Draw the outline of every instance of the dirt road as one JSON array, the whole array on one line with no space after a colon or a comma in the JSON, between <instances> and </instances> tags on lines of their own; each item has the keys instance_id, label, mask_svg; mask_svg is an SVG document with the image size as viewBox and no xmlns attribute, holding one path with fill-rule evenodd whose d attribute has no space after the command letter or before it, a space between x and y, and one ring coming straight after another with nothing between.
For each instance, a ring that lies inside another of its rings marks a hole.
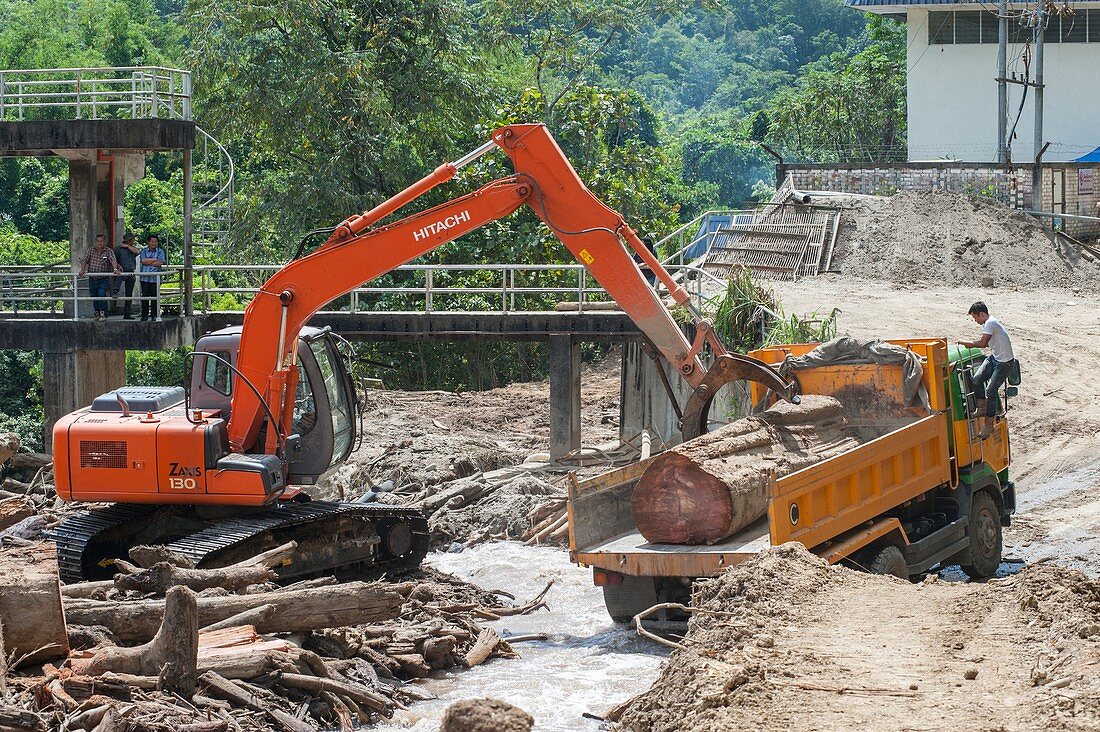
<instances>
[{"instance_id":1,"label":"dirt road","mask_svg":"<svg viewBox=\"0 0 1100 732\"><path fill-rule=\"evenodd\" d=\"M840 308L840 333L861 337L904 337L914 335L972 340L981 332L965 312L973 301L983 299L1008 330L1025 375L1018 399L1011 401L1009 416L1013 455L1011 474L1019 492L1019 509L1012 528L1006 530L1006 553L1030 560L1052 558L1100 575L1100 454L1094 449L1100 427L1100 390L1096 386L1096 364L1100 362L1100 304L1093 296L1075 293L1070 289L1030 290L912 287L832 275L799 282L777 284L775 288L787 311L805 313Z\"/></svg>"},{"instance_id":2,"label":"dirt road","mask_svg":"<svg viewBox=\"0 0 1100 732\"><path fill-rule=\"evenodd\" d=\"M682 649L672 654L655 686L636 700L621 720L626 730L716 732L720 730L826 730L859 729L868 732L907 730L1088 730L1100 728L1100 630L1095 618L1100 606L1100 586L1080 573L1042 564L1013 576L983 584L945 582L937 578L918 584L827 565L797 544L773 549L698 588L692 604L724 614L695 616Z\"/></svg>"}]
</instances>

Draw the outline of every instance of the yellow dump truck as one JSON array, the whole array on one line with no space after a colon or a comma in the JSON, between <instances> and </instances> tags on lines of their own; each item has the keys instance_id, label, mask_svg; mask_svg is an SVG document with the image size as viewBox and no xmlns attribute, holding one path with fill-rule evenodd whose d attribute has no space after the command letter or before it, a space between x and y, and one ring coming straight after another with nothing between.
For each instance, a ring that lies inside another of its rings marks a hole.
<instances>
[{"instance_id":1,"label":"yellow dump truck","mask_svg":"<svg viewBox=\"0 0 1100 732\"><path fill-rule=\"evenodd\" d=\"M1008 526L1015 507L1015 490L1007 475L1010 461L1009 437L1003 411L988 438L982 439L969 376L982 359L981 351L951 346L941 339L887 341L916 355L923 367L919 405L905 404L903 366L868 363L817 366L796 372L802 394L830 395L841 401L847 421L866 441L855 448L773 481L767 516L716 545L696 546L648 543L637 530L631 512L631 493L650 461L642 461L585 481L571 481L568 514L571 561L593 568L595 584L602 587L609 614L621 623L658 602L685 600L693 578L713 576L769 546L797 540L830 563L843 561L874 572L912 578L938 565L959 564L970 577L991 577L1001 563L1002 526ZM750 354L773 365L809 353L816 344L774 346ZM768 398L754 386L753 403ZM1006 387L1004 405L1016 387Z\"/></svg>"}]
</instances>

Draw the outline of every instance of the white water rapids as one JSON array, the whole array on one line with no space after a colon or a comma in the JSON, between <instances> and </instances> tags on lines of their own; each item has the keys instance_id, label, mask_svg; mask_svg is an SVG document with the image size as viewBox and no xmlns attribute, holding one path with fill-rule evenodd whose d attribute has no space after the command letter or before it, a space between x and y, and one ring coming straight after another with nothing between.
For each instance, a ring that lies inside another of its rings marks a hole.
<instances>
[{"instance_id":1,"label":"white water rapids","mask_svg":"<svg viewBox=\"0 0 1100 732\"><path fill-rule=\"evenodd\" d=\"M548 633L549 641L516 643L520 657L516 659L494 659L474 669L436 674L419 684L439 698L416 704L375 729L426 732L437 730L445 709L456 700L480 697L498 698L522 708L535 718L535 731L544 732L599 730L599 722L582 718L584 712L600 715L609 708L647 689L658 675L660 662L666 657L663 647L636 637L632 629L613 624L605 612L601 589L592 585L591 571L571 564L564 550L527 547L511 541L481 545L458 553L436 553L429 556L426 564L489 589L502 589L514 595L521 604L537 594L551 579L555 581L547 599L551 610L489 623L503 636L533 633Z\"/></svg>"}]
</instances>

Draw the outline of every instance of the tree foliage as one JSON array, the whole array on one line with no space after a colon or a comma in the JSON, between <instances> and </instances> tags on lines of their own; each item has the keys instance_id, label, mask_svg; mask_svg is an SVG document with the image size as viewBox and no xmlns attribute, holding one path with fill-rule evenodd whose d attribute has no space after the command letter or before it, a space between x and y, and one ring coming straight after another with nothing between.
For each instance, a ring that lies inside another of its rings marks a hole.
<instances>
[{"instance_id":1,"label":"tree foliage","mask_svg":"<svg viewBox=\"0 0 1100 732\"><path fill-rule=\"evenodd\" d=\"M541 107L537 111L537 117L552 125L557 121L558 105L583 82L616 45L621 46L636 38L640 31L655 19L678 15L693 5L689 0L559 0L553 3L542 0L481 0L482 21L502 47L517 54L529 68Z\"/></svg>"},{"instance_id":2,"label":"tree foliage","mask_svg":"<svg viewBox=\"0 0 1100 732\"><path fill-rule=\"evenodd\" d=\"M906 83L905 74L905 27L888 20L877 17L870 25L862 48L852 56L836 52L807 66L796 85L782 90L773 97L767 108L769 120L768 138L775 144L804 158L823 161L892 159L900 153L904 159Z\"/></svg>"},{"instance_id":3,"label":"tree foliage","mask_svg":"<svg viewBox=\"0 0 1100 732\"><path fill-rule=\"evenodd\" d=\"M303 235L380 203L444 162L482 143L502 123L545 121L585 182L637 230L664 233L712 206L733 206L766 192L773 160L759 146L764 141L790 158L843 159L898 148L905 136L904 30L891 20L867 20L837 0L476 0L106 0L0 0L0 68L27 68L159 64L190 68L194 77L196 121L230 148L237 170L233 247L200 253L213 261L286 261ZM67 170L61 159L0 159L0 261L59 262L58 249L68 235ZM366 350L405 369L382 377L401 386L486 386L539 374L542 353L537 346L416 347L389 345ZM530 211L523 210L432 253L425 261L447 263L519 262L565 264L573 258ZM150 155L144 179L127 190L127 226L139 234L158 233L177 243L182 239L182 184L178 156ZM459 195L512 171L499 153L482 159L398 215ZM454 304L473 309L499 307L499 295L468 292L499 287L501 274L479 270L436 283L462 289ZM131 377L155 370L164 383L179 383L180 353L130 356ZM571 283L568 275L544 271L526 286ZM423 303L392 296L378 306L422 307ZM12 359L0 363L0 373L27 366ZM387 282L409 282L413 275L392 272ZM239 307L242 303L228 295L217 307ZM235 273L231 285L258 286Z\"/></svg>"},{"instance_id":4,"label":"tree foliage","mask_svg":"<svg viewBox=\"0 0 1100 732\"><path fill-rule=\"evenodd\" d=\"M241 171L239 207L242 235L281 238L292 231L333 225L346 216L382 201L464 147L485 103L493 73L484 60L470 5L460 0L382 0L366 3L355 0L292 0L281 3L255 3L244 0L198 0L188 4L184 15L191 40L187 58L201 82L198 91L204 122L229 143Z\"/></svg>"}]
</instances>

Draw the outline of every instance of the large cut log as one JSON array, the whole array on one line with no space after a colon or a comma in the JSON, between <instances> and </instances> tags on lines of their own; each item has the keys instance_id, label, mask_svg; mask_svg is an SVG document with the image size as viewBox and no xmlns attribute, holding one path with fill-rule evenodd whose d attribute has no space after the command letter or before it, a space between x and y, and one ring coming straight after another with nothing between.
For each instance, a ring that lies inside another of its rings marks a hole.
<instances>
[{"instance_id":1,"label":"large cut log","mask_svg":"<svg viewBox=\"0 0 1100 732\"><path fill-rule=\"evenodd\" d=\"M194 694L197 681L198 628L196 598L195 593L185 587L173 587L166 595L162 623L154 638L148 644L126 648L106 648L95 655L84 673L93 676L109 672L147 676L161 676L165 690L188 698Z\"/></svg>"},{"instance_id":2,"label":"large cut log","mask_svg":"<svg viewBox=\"0 0 1100 732\"><path fill-rule=\"evenodd\" d=\"M21 665L64 657L69 653L68 639L60 592L56 548L52 542L38 542L28 546L0 549L0 623L3 635L3 648Z\"/></svg>"},{"instance_id":3,"label":"large cut log","mask_svg":"<svg viewBox=\"0 0 1100 732\"><path fill-rule=\"evenodd\" d=\"M266 567L257 565L240 567L205 569L192 569L175 566L167 561L161 561L146 569L142 569L130 574L117 574L113 579L118 589L126 591L130 590L142 593L151 593L164 596L171 587L184 586L196 591L217 587L232 592L237 592L250 585L271 581L277 578L276 572Z\"/></svg>"},{"instance_id":4,"label":"large cut log","mask_svg":"<svg viewBox=\"0 0 1100 732\"><path fill-rule=\"evenodd\" d=\"M745 418L687 442L654 458L641 477L631 499L632 514L642 536L651 543L690 544L715 544L766 515L771 478L784 476L854 447L860 443L847 427L840 403L830 397L806 395L799 406L781 402L757 416Z\"/></svg>"},{"instance_id":5,"label":"large cut log","mask_svg":"<svg viewBox=\"0 0 1100 732\"><path fill-rule=\"evenodd\" d=\"M399 613L402 600L400 595L381 583L352 582L338 585L294 591L282 591L236 596L198 598L198 620L200 627L207 627L219 621L253 608L268 604L275 606L275 611L255 625L259 633L285 633L334 627L352 626L392 619ZM150 600L134 602L104 601L66 598L65 612L69 622L78 625L98 625L106 627L123 643L145 642L154 636L158 629L164 612L164 600Z\"/></svg>"}]
</instances>

